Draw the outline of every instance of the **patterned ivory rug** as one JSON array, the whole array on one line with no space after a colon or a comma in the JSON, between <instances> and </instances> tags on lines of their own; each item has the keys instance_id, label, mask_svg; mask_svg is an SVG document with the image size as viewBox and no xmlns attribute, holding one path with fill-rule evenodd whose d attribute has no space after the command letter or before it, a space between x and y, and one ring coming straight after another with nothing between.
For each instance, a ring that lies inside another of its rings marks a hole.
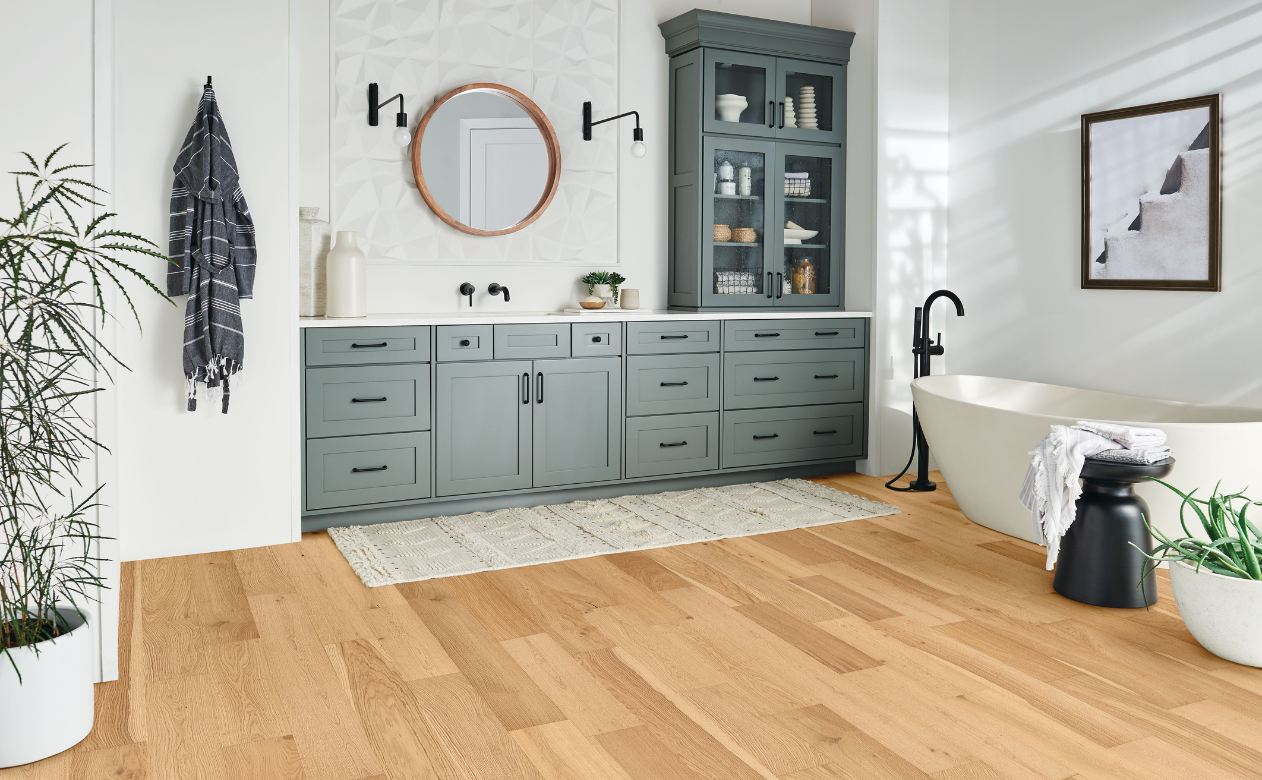
<instances>
[{"instance_id":1,"label":"patterned ivory rug","mask_svg":"<svg viewBox=\"0 0 1262 780\"><path fill-rule=\"evenodd\" d=\"M328 529L337 546L366 586L373 587L600 555L772 532L898 514L898 508L800 479L786 480L604 499L389 523Z\"/></svg>"}]
</instances>

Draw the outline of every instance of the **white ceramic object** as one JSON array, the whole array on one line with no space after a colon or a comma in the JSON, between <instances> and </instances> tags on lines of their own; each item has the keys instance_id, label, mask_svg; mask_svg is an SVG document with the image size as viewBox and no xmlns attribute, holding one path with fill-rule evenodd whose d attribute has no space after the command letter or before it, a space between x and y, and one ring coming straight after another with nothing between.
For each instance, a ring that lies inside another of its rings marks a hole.
<instances>
[{"instance_id":1,"label":"white ceramic object","mask_svg":"<svg viewBox=\"0 0 1262 780\"><path fill-rule=\"evenodd\" d=\"M746 166L741 166L737 172L737 190L739 195L744 196L750 196L752 193L752 171L750 167Z\"/></svg>"},{"instance_id":2,"label":"white ceramic object","mask_svg":"<svg viewBox=\"0 0 1262 780\"><path fill-rule=\"evenodd\" d=\"M606 302L602 298L595 295L591 295L583 298L580 302L580 306L585 310L600 310L606 308Z\"/></svg>"},{"instance_id":3,"label":"white ceramic object","mask_svg":"<svg viewBox=\"0 0 1262 780\"><path fill-rule=\"evenodd\" d=\"M624 288L620 290L619 300L621 308L627 310L634 310L640 308L640 293L639 289L633 288Z\"/></svg>"},{"instance_id":4,"label":"white ceramic object","mask_svg":"<svg viewBox=\"0 0 1262 780\"><path fill-rule=\"evenodd\" d=\"M1180 615L1195 639L1208 651L1229 661L1255 667L1262 667L1262 582L1225 576L1202 569L1198 572L1191 563L1179 562L1170 564L1171 584Z\"/></svg>"},{"instance_id":5,"label":"white ceramic object","mask_svg":"<svg viewBox=\"0 0 1262 780\"><path fill-rule=\"evenodd\" d=\"M796 229L784 228L784 237L786 240L795 239L799 241L804 240L808 240L818 235L819 231L814 230Z\"/></svg>"},{"instance_id":6,"label":"white ceramic object","mask_svg":"<svg viewBox=\"0 0 1262 780\"><path fill-rule=\"evenodd\" d=\"M366 257L358 247L355 231L338 231L336 243L328 253L327 264L327 302L325 316L331 318L361 318L367 316Z\"/></svg>"},{"instance_id":7,"label":"white ceramic object","mask_svg":"<svg viewBox=\"0 0 1262 780\"><path fill-rule=\"evenodd\" d=\"M330 249L331 225L327 222L319 219L319 207L299 207L299 252L300 316L323 316L326 308L327 275L326 266L327 255Z\"/></svg>"},{"instance_id":8,"label":"white ceramic object","mask_svg":"<svg viewBox=\"0 0 1262 780\"><path fill-rule=\"evenodd\" d=\"M733 122L739 122L741 114L749 106L746 99L743 95L729 94L716 95L716 108L722 121Z\"/></svg>"},{"instance_id":9,"label":"white ceramic object","mask_svg":"<svg viewBox=\"0 0 1262 780\"><path fill-rule=\"evenodd\" d=\"M605 302L606 306L611 308L613 303L612 287L608 284L595 284L593 290L595 296L601 299Z\"/></svg>"},{"instance_id":10,"label":"white ceramic object","mask_svg":"<svg viewBox=\"0 0 1262 780\"><path fill-rule=\"evenodd\" d=\"M38 654L30 646L9 650L21 673L21 682L8 659L0 655L0 768L27 764L65 751L83 740L91 732L94 715L94 700L91 634L85 621L72 609L58 609L73 628L68 634L37 644Z\"/></svg>"},{"instance_id":11,"label":"white ceramic object","mask_svg":"<svg viewBox=\"0 0 1262 780\"><path fill-rule=\"evenodd\" d=\"M1072 425L1081 420L1111 421L1141 427L1155 427L1165 431L1177 465L1167 480L1185 491L1197 488L1208 494L1221 478L1223 490L1231 492L1258 485L1262 467L1262 409L1189 404L990 377L941 375L924 377L911 382L914 401L931 452L963 513L976 523L1019 538L1034 541L1031 515L1017 500L1029 462L1029 453L1047 434L1051 424ZM1169 536L1184 536L1178 520L1179 498L1170 490L1154 483L1139 483L1134 489L1152 509L1154 525Z\"/></svg>"},{"instance_id":12,"label":"white ceramic object","mask_svg":"<svg viewBox=\"0 0 1262 780\"><path fill-rule=\"evenodd\" d=\"M736 195L736 182L732 181L718 181L718 194L723 195Z\"/></svg>"}]
</instances>

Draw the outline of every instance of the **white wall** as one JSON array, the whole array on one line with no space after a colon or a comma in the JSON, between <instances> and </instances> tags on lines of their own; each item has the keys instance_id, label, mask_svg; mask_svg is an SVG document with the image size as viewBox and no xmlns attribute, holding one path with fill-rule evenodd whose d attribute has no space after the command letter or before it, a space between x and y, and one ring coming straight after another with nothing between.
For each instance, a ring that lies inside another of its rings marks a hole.
<instances>
[{"instance_id":1,"label":"white wall","mask_svg":"<svg viewBox=\"0 0 1262 780\"><path fill-rule=\"evenodd\" d=\"M735 0L700 2L693 0L622 0L620 5L619 106L595 109L598 117L633 109L640 111L648 153L642 160L630 157L630 119L602 131L618 133L620 162L618 264L594 265L499 264L467 261L448 265L410 265L393 262L369 263L369 307L371 311L452 311L468 302L455 291L461 282L470 281L480 290L474 299L475 310L516 311L556 310L576 303L581 289L575 279L593 268L615 268L629 279L625 286L640 289L643 308L665 308L666 258L668 60L657 24L696 7L805 24L811 22L811 0ZM304 19L302 26L302 117L328 116L329 0L301 0ZM301 190L305 205L323 205L328 202L329 152L327 133L322 137L304 130L301 140ZM495 281L508 286L514 291L510 304L484 294L488 283ZM415 121L429 106L408 102L409 119ZM557 133L578 133L580 128L557 125ZM326 20L323 27L312 21L317 14ZM312 85L317 82L325 85L322 94Z\"/></svg>"},{"instance_id":2,"label":"white wall","mask_svg":"<svg viewBox=\"0 0 1262 780\"><path fill-rule=\"evenodd\" d=\"M119 454L122 557L131 560L296 541L297 535L298 402L296 244L296 126L296 91L291 96L291 9L288 0L222 0L212 6L156 0L114 0L115 205L127 225L166 248L172 166L194 116L207 75L211 75L241 175L241 184L256 225L259 255L254 299L241 302L246 338L244 371L234 380L230 413L223 416L202 390L197 413L186 412L181 352L185 297L175 307L150 294L137 297L144 335L129 327L120 340L121 355L134 371L119 376ZM163 287L165 267L158 261L145 270Z\"/></svg>"},{"instance_id":3,"label":"white wall","mask_svg":"<svg viewBox=\"0 0 1262 780\"><path fill-rule=\"evenodd\" d=\"M1068 0L1056 3L1012 3L1005 0L952 0L950 26L951 260L946 282L962 296L969 316L951 325L947 342L952 372L1015 378L1179 400L1252 406L1262 405L1262 376L1257 369L1257 334L1262 327L1262 219L1262 67L1262 5L1242 0L1191 3L1184 0ZM1219 92L1223 93L1223 212L1222 293L1080 290L1080 114Z\"/></svg>"}]
</instances>

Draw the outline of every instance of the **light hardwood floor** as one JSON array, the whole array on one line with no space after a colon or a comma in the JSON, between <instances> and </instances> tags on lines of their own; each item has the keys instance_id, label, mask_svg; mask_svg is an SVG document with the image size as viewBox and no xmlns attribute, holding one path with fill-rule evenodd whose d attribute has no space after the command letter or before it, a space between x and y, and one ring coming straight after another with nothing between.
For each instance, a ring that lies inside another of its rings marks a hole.
<instances>
[{"instance_id":1,"label":"light hardwood floor","mask_svg":"<svg viewBox=\"0 0 1262 780\"><path fill-rule=\"evenodd\" d=\"M300 544L140 562L123 566L120 681L97 686L97 729L76 749L35 765L0 772L0 778L156 778L357 780L367 778L582 780L831 780L845 778L1214 778L1262 776L1262 670L1232 665L1202 650L1183 627L1163 575L1160 604L1148 612L1089 608L1054 594L1040 548L978 527L964 519L947 491L913 495L886 492L875 478L847 474L817 481L902 506L901 516L374 589L363 587L325 533L307 535Z\"/></svg>"}]
</instances>

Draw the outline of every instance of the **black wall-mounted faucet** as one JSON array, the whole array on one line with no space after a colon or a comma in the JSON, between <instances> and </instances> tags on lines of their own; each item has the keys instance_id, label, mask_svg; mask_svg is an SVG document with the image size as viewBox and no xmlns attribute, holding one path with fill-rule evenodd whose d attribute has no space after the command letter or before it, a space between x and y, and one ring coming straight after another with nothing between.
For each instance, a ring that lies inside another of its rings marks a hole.
<instances>
[{"instance_id":1,"label":"black wall-mounted faucet","mask_svg":"<svg viewBox=\"0 0 1262 780\"><path fill-rule=\"evenodd\" d=\"M506 303L510 301L510 293L508 287L493 282L488 287L487 292L493 296L497 296L502 291L504 295L504 300Z\"/></svg>"},{"instance_id":2,"label":"black wall-mounted faucet","mask_svg":"<svg viewBox=\"0 0 1262 780\"><path fill-rule=\"evenodd\" d=\"M472 307L473 303L472 297L476 289L471 283L465 282L460 285L459 292L461 295L468 296L469 300L469 306Z\"/></svg>"}]
</instances>

